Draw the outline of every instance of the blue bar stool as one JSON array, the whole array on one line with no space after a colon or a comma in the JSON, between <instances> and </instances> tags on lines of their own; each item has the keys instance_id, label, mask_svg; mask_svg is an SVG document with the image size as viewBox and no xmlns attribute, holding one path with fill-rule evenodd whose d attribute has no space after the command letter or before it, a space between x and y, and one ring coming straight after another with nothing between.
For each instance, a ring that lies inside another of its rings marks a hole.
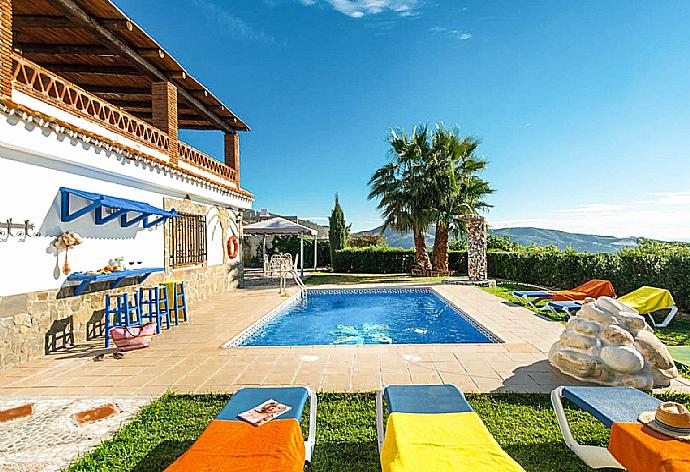
<instances>
[{"instance_id":1,"label":"blue bar stool","mask_svg":"<svg viewBox=\"0 0 690 472\"><path fill-rule=\"evenodd\" d=\"M165 287L140 287L138 293L138 298L137 303L139 310L139 315L142 321L145 319L151 322L156 321L156 334L160 334L163 317L165 317L166 329L170 329L170 312L168 294Z\"/></svg>"},{"instance_id":2,"label":"blue bar stool","mask_svg":"<svg viewBox=\"0 0 690 472\"><path fill-rule=\"evenodd\" d=\"M170 311L174 314L175 320L175 324L179 326L179 311L182 310L183 321L187 322L187 311L185 290L183 281L177 282L170 281L168 282L162 282L161 285L167 290L170 307Z\"/></svg>"},{"instance_id":3,"label":"blue bar stool","mask_svg":"<svg viewBox=\"0 0 690 472\"><path fill-rule=\"evenodd\" d=\"M141 320L138 302L139 297L135 293L135 304L129 304L129 293L122 293L113 295L105 294L105 309L104 313L105 329L105 347L108 348L110 344L110 329L117 326L133 326L141 324Z\"/></svg>"}]
</instances>

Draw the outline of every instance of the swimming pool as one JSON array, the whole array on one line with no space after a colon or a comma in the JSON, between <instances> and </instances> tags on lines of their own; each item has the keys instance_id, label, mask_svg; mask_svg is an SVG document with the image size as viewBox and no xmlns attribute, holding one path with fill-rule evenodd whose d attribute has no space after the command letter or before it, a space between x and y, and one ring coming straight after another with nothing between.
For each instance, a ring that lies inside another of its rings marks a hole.
<instances>
[{"instance_id":1,"label":"swimming pool","mask_svg":"<svg viewBox=\"0 0 690 472\"><path fill-rule=\"evenodd\" d=\"M284 346L382 344L425 344L488 343L501 342L498 338L466 315L456 309L429 288L398 288L392 289L348 289L336 290L310 289L306 300L296 297L267 315L243 333L226 344L226 347L249 346Z\"/></svg>"}]
</instances>

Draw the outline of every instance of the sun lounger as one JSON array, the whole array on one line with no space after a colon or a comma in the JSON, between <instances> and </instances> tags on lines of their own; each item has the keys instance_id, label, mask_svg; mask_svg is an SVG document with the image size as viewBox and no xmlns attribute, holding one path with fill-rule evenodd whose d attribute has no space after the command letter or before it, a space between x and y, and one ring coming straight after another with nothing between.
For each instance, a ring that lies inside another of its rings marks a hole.
<instances>
[{"instance_id":1,"label":"sun lounger","mask_svg":"<svg viewBox=\"0 0 690 472\"><path fill-rule=\"evenodd\" d=\"M561 301L580 301L589 297L596 298L603 296L616 297L615 291L610 281L593 279L571 290L547 291L515 291L512 295L526 304L536 309L535 303L542 300Z\"/></svg>"},{"instance_id":2,"label":"sun lounger","mask_svg":"<svg viewBox=\"0 0 690 472\"><path fill-rule=\"evenodd\" d=\"M552 391L551 398L561 432L568 447L590 467L595 468L602 468L607 467L623 469L624 468L611 454L606 448L588 445L581 445L574 440L563 409L562 399L566 399L593 416L610 429L615 422L630 423L636 423L640 413L647 411L655 411L660 401L640 391L630 387L597 387L575 386L561 386Z\"/></svg>"},{"instance_id":3,"label":"sun lounger","mask_svg":"<svg viewBox=\"0 0 690 472\"><path fill-rule=\"evenodd\" d=\"M524 472L523 468L502 449L467 402L461 391L455 385L391 385L378 392L376 402L378 444L383 472L442 472L471 471ZM389 413L387 426L384 430L384 399Z\"/></svg>"},{"instance_id":4,"label":"sun lounger","mask_svg":"<svg viewBox=\"0 0 690 472\"><path fill-rule=\"evenodd\" d=\"M671 294L668 290L648 286L644 286L619 298L618 300L628 306L636 310L643 315L648 315L651 323L654 327L667 327L674 317L678 310ZM669 310L669 312L662 322L657 323L651 314L663 310Z\"/></svg>"},{"instance_id":5,"label":"sun lounger","mask_svg":"<svg viewBox=\"0 0 690 472\"><path fill-rule=\"evenodd\" d=\"M238 391L209 425L189 450L168 467L167 471L195 471L218 470L226 471L273 470L301 472L306 462L311 462L315 439L317 400L315 394L307 387L269 387L265 388L244 388ZM254 407L270 399L288 405L291 409L278 417L258 427L239 419L237 415ZM310 404L309 430L307 441L303 439L300 426L300 422L307 400Z\"/></svg>"},{"instance_id":6,"label":"sun lounger","mask_svg":"<svg viewBox=\"0 0 690 472\"><path fill-rule=\"evenodd\" d=\"M565 313L569 317L574 316L579 310L582 306L582 302L570 301L549 301L546 305L547 309L556 314Z\"/></svg>"}]
</instances>

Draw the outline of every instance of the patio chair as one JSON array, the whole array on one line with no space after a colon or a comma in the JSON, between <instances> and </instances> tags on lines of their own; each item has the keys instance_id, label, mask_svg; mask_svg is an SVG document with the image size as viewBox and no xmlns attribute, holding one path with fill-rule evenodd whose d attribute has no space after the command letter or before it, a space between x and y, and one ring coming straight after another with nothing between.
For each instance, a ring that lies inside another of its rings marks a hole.
<instances>
[{"instance_id":1,"label":"patio chair","mask_svg":"<svg viewBox=\"0 0 690 472\"><path fill-rule=\"evenodd\" d=\"M563 301L572 301L583 300L589 297L596 298L603 296L616 297L615 291L610 281L594 279L585 283L570 290L546 291L542 290L538 291L517 291L513 292L513 296L522 301L527 305L537 310L535 303L542 300Z\"/></svg>"},{"instance_id":2,"label":"patio chair","mask_svg":"<svg viewBox=\"0 0 690 472\"><path fill-rule=\"evenodd\" d=\"M574 316L579 310L582 306L582 302L572 301L550 301L546 303L546 308L550 311L555 314L559 314L563 313L570 317Z\"/></svg>"},{"instance_id":3,"label":"patio chair","mask_svg":"<svg viewBox=\"0 0 690 472\"><path fill-rule=\"evenodd\" d=\"M562 435L567 446L586 464L592 468L624 468L605 447L578 444L573 437L563 408L562 399L566 399L593 416L610 430L614 422L636 423L641 412L648 411L655 411L660 401L632 387L598 387L576 386L560 386L551 392L551 399Z\"/></svg>"},{"instance_id":4,"label":"patio chair","mask_svg":"<svg viewBox=\"0 0 690 472\"><path fill-rule=\"evenodd\" d=\"M376 400L378 445L383 472L452 471L471 471L524 472L523 468L502 449L455 385L390 385L378 392ZM386 430L384 428L384 398L389 413Z\"/></svg>"},{"instance_id":5,"label":"patio chair","mask_svg":"<svg viewBox=\"0 0 690 472\"><path fill-rule=\"evenodd\" d=\"M678 309L675 305L675 302L670 292L664 289L648 286L644 286L619 298L618 300L628 306L638 311L640 314L648 316L652 325L656 328L662 327L667 327L677 313ZM664 310L670 310L662 322L657 323L651 314Z\"/></svg>"},{"instance_id":6,"label":"patio chair","mask_svg":"<svg viewBox=\"0 0 690 472\"><path fill-rule=\"evenodd\" d=\"M244 388L235 393L231 399L190 448L165 470L170 471L200 471L221 470L226 472L256 470L295 472L302 472L305 464L311 462L315 442L317 399L314 393L309 387L278 387ZM292 408L280 416L258 427L239 419L237 415L271 399L289 406ZM310 403L308 437L305 441L301 433L300 422L308 399Z\"/></svg>"}]
</instances>

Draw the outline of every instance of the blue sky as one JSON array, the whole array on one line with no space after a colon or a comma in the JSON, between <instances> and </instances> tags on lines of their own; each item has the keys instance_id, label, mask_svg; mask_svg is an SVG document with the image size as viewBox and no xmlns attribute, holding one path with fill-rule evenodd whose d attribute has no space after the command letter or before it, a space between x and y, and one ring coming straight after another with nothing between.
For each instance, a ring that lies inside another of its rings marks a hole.
<instances>
[{"instance_id":1,"label":"blue sky","mask_svg":"<svg viewBox=\"0 0 690 472\"><path fill-rule=\"evenodd\" d=\"M256 194L256 208L313 218L328 216L337 191L354 230L374 228L379 221L374 202L366 200L368 178L387 158L386 134L393 125L410 129L419 122L458 124L463 132L482 138L480 153L491 162L485 176L497 190L488 218L493 227L527 225L592 233L690 240L690 22L690 2L574 1L351 0L117 0L117 4L254 129L241 136L242 186ZM183 139L213 155L222 156L222 136L213 132L186 132Z\"/></svg>"}]
</instances>

